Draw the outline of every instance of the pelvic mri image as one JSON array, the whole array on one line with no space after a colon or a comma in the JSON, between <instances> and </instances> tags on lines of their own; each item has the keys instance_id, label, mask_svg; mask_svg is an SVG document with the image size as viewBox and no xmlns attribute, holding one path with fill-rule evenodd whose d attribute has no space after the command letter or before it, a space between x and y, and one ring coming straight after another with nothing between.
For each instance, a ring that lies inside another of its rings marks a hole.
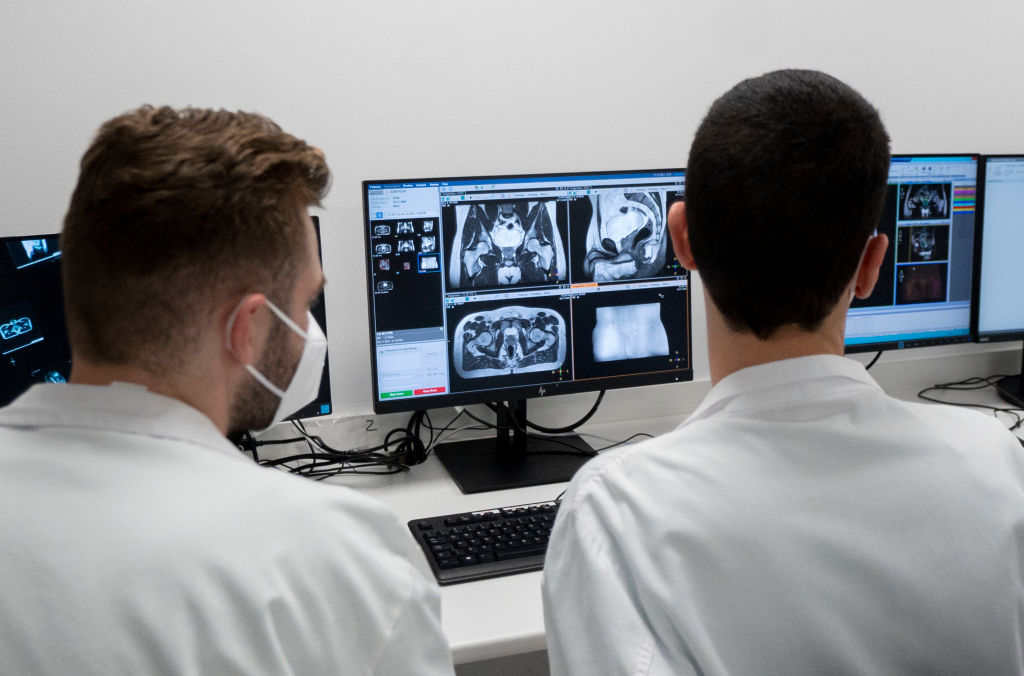
<instances>
[{"instance_id":1,"label":"pelvic mri image","mask_svg":"<svg viewBox=\"0 0 1024 676\"><path fill-rule=\"evenodd\" d=\"M562 315L552 310L514 305L468 314L459 321L452 343L454 365L459 376L466 379L554 370L562 365L566 357L566 322Z\"/></svg>"},{"instance_id":2,"label":"pelvic mri image","mask_svg":"<svg viewBox=\"0 0 1024 676\"><path fill-rule=\"evenodd\" d=\"M589 197L592 203L591 218L586 239L586 252L583 268L584 277L596 282L605 282L652 277L658 273L665 264L668 239L665 220L666 214L665 194L658 192L632 192L628 190L601 190Z\"/></svg>"},{"instance_id":3,"label":"pelvic mri image","mask_svg":"<svg viewBox=\"0 0 1024 676\"><path fill-rule=\"evenodd\" d=\"M948 183L931 183L927 184L904 184L900 186L900 220L949 219L950 209L950 197L952 185Z\"/></svg>"},{"instance_id":4,"label":"pelvic mri image","mask_svg":"<svg viewBox=\"0 0 1024 676\"><path fill-rule=\"evenodd\" d=\"M669 355L669 345L667 333L661 318L661 306L656 302L630 305L602 307L596 307L596 325L593 331L594 361L599 362Z\"/></svg>"},{"instance_id":5,"label":"pelvic mri image","mask_svg":"<svg viewBox=\"0 0 1024 676\"><path fill-rule=\"evenodd\" d=\"M523 199L455 205L456 229L448 264L449 289L489 288L553 283L567 280L567 265L563 235L558 227L555 200L533 201Z\"/></svg>"}]
</instances>

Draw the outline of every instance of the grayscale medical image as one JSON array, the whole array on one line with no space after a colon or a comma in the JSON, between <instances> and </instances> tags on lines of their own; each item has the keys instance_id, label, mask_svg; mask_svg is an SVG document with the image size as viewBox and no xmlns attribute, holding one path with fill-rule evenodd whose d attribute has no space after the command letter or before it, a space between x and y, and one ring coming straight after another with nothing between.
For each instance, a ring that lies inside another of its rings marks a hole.
<instances>
[{"instance_id":1,"label":"grayscale medical image","mask_svg":"<svg viewBox=\"0 0 1024 676\"><path fill-rule=\"evenodd\" d=\"M950 211L950 196L952 185L945 182L945 184L905 184L900 186L900 220L936 219L948 218Z\"/></svg>"},{"instance_id":2,"label":"grayscale medical image","mask_svg":"<svg viewBox=\"0 0 1024 676\"><path fill-rule=\"evenodd\" d=\"M466 379L558 369L566 359L566 321L561 315L551 310L516 306L508 306L492 310L467 314L458 324L453 339L453 360L458 375Z\"/></svg>"},{"instance_id":3,"label":"grayscale medical image","mask_svg":"<svg viewBox=\"0 0 1024 676\"><path fill-rule=\"evenodd\" d=\"M567 280L567 264L562 234L557 225L555 200L534 201L513 200L455 205L456 231L449 260L448 280L450 289L481 288L549 283Z\"/></svg>"},{"instance_id":4,"label":"grayscale medical image","mask_svg":"<svg viewBox=\"0 0 1024 676\"><path fill-rule=\"evenodd\" d=\"M666 202L664 192L633 192L622 189L596 191L590 198L593 209L586 240L587 250L583 268L584 275L590 280L604 282L651 277L659 272L665 263L668 239L665 222Z\"/></svg>"},{"instance_id":5,"label":"grayscale medical image","mask_svg":"<svg viewBox=\"0 0 1024 676\"><path fill-rule=\"evenodd\" d=\"M669 346L667 332L662 322L660 306L657 302L631 305L602 307L596 308L596 325L593 331L593 352L595 361L599 362L669 355Z\"/></svg>"}]
</instances>

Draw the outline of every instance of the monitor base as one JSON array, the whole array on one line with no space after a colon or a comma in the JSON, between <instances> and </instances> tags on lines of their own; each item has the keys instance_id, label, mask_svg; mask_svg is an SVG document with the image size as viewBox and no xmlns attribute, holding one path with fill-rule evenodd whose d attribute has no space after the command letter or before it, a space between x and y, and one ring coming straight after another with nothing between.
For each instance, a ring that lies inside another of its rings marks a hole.
<instances>
[{"instance_id":1,"label":"monitor base","mask_svg":"<svg viewBox=\"0 0 1024 676\"><path fill-rule=\"evenodd\" d=\"M551 440L527 436L525 452L511 454L508 448L502 450L494 437L441 444L436 449L436 454L462 492L466 494L564 482L568 481L582 465L596 453L589 445L577 436L573 435Z\"/></svg>"}]
</instances>

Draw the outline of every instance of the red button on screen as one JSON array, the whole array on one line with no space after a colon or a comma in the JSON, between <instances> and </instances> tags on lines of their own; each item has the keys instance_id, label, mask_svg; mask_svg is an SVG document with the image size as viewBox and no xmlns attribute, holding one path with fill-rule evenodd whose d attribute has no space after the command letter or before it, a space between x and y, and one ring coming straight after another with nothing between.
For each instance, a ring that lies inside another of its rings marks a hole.
<instances>
[{"instance_id":1,"label":"red button on screen","mask_svg":"<svg viewBox=\"0 0 1024 676\"><path fill-rule=\"evenodd\" d=\"M417 389L413 391L415 396L431 394L437 394L444 393L447 389L444 387L434 387L430 388Z\"/></svg>"}]
</instances>

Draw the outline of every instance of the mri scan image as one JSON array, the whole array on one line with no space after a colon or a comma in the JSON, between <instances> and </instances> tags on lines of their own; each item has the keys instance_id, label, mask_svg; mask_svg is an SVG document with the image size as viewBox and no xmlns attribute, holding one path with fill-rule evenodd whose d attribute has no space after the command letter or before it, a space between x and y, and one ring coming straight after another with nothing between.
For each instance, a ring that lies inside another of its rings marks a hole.
<instances>
[{"instance_id":1,"label":"mri scan image","mask_svg":"<svg viewBox=\"0 0 1024 676\"><path fill-rule=\"evenodd\" d=\"M421 252L426 253L430 253L435 251L436 247L436 238L433 236L421 236Z\"/></svg>"},{"instance_id":2,"label":"mri scan image","mask_svg":"<svg viewBox=\"0 0 1024 676\"><path fill-rule=\"evenodd\" d=\"M510 201L455 205L456 230L448 272L450 288L460 289L465 288L546 283L567 279L567 266L564 248L555 215L555 201L512 200Z\"/></svg>"},{"instance_id":3,"label":"mri scan image","mask_svg":"<svg viewBox=\"0 0 1024 676\"><path fill-rule=\"evenodd\" d=\"M415 245L414 241L410 239L411 240L399 240L397 248L398 253L411 252L415 252Z\"/></svg>"},{"instance_id":4,"label":"mri scan image","mask_svg":"<svg viewBox=\"0 0 1024 676\"><path fill-rule=\"evenodd\" d=\"M593 332L594 361L601 362L657 356L667 356L669 352L668 336L661 319L660 306L657 302L622 306L598 307L596 311L597 322Z\"/></svg>"},{"instance_id":5,"label":"mri scan image","mask_svg":"<svg viewBox=\"0 0 1024 676\"><path fill-rule=\"evenodd\" d=\"M599 191L590 197L593 209L586 240L587 250L583 270L586 277L597 282L645 278L657 274L665 264L668 239L665 222L666 214L665 195L659 192L632 192L628 190L618 189Z\"/></svg>"},{"instance_id":6,"label":"mri scan image","mask_svg":"<svg viewBox=\"0 0 1024 676\"><path fill-rule=\"evenodd\" d=\"M400 221L397 225L397 234L401 235L404 234L410 234L414 233L413 224L411 221Z\"/></svg>"},{"instance_id":7,"label":"mri scan image","mask_svg":"<svg viewBox=\"0 0 1024 676\"><path fill-rule=\"evenodd\" d=\"M902 219L937 219L949 217L949 193L951 188L951 184L914 184L900 186L901 201L901 209L900 213Z\"/></svg>"},{"instance_id":8,"label":"mri scan image","mask_svg":"<svg viewBox=\"0 0 1024 676\"><path fill-rule=\"evenodd\" d=\"M516 306L509 306L493 310L468 314L458 323L453 342L453 359L457 373L465 379L553 370L560 367L566 358L566 322L560 314L551 310Z\"/></svg>"}]
</instances>

